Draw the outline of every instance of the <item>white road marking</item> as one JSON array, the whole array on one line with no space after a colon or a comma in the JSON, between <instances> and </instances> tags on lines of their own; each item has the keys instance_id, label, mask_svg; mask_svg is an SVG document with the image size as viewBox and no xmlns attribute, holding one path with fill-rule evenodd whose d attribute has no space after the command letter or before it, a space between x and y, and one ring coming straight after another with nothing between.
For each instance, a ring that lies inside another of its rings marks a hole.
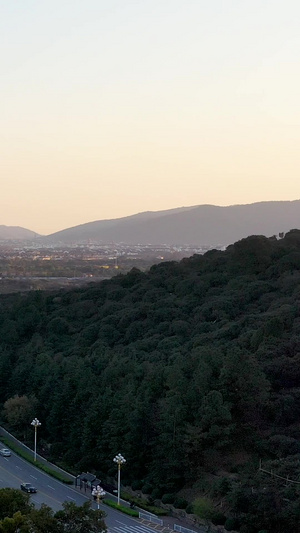
<instances>
[{"instance_id":1,"label":"white road marking","mask_svg":"<svg viewBox=\"0 0 300 533\"><path fill-rule=\"evenodd\" d=\"M55 488L49 485L47 485L50 489L55 490Z\"/></svg>"},{"instance_id":2,"label":"white road marking","mask_svg":"<svg viewBox=\"0 0 300 533\"><path fill-rule=\"evenodd\" d=\"M148 528L141 526L135 526L125 525L125 524L122 526L118 526L120 527L114 526L111 529L116 532L125 533L134 532L139 533L141 532L146 533L150 533L152 530L149 528Z\"/></svg>"},{"instance_id":3,"label":"white road marking","mask_svg":"<svg viewBox=\"0 0 300 533\"><path fill-rule=\"evenodd\" d=\"M70 499L72 499L70 500L77 501L75 499L69 496L66 497Z\"/></svg>"},{"instance_id":4,"label":"white road marking","mask_svg":"<svg viewBox=\"0 0 300 533\"><path fill-rule=\"evenodd\" d=\"M15 468L20 469L18 470L22 470L22 468L16 465Z\"/></svg>"},{"instance_id":5,"label":"white road marking","mask_svg":"<svg viewBox=\"0 0 300 533\"><path fill-rule=\"evenodd\" d=\"M31 475L29 476L31 477L36 480L38 479L35 477L36 476Z\"/></svg>"},{"instance_id":6,"label":"white road marking","mask_svg":"<svg viewBox=\"0 0 300 533\"><path fill-rule=\"evenodd\" d=\"M146 526L141 525L143 524L138 524L133 526L129 525L118 520L115 521L120 524L121 524L121 526L129 528L135 527L133 528L138 529L142 531L149 531L149 528Z\"/></svg>"}]
</instances>

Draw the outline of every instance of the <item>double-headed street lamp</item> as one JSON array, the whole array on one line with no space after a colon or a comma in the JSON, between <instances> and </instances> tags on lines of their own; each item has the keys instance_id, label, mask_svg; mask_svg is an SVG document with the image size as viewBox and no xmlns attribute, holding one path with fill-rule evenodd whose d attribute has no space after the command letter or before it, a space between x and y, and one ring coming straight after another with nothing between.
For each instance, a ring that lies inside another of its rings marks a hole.
<instances>
[{"instance_id":1,"label":"double-headed street lamp","mask_svg":"<svg viewBox=\"0 0 300 533\"><path fill-rule=\"evenodd\" d=\"M118 505L120 505L120 477L121 465L123 465L126 461L126 460L120 453L116 455L113 460L118 466Z\"/></svg>"},{"instance_id":2,"label":"double-headed street lamp","mask_svg":"<svg viewBox=\"0 0 300 533\"><path fill-rule=\"evenodd\" d=\"M36 461L36 456L37 438L37 428L42 425L36 417L31 423L32 427L33 425L35 429L34 449L34 461Z\"/></svg>"},{"instance_id":3,"label":"double-headed street lamp","mask_svg":"<svg viewBox=\"0 0 300 533\"><path fill-rule=\"evenodd\" d=\"M92 495L97 502L97 507L99 510L100 506L101 498L103 498L104 497L106 493L100 486L101 485L97 485L97 487L94 487L92 491Z\"/></svg>"}]
</instances>

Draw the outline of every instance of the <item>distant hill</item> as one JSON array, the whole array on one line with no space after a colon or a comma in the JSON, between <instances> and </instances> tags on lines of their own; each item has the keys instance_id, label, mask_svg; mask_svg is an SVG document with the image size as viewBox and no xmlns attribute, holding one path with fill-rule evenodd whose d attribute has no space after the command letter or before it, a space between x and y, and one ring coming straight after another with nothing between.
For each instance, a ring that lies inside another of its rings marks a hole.
<instances>
[{"instance_id":1,"label":"distant hill","mask_svg":"<svg viewBox=\"0 0 300 533\"><path fill-rule=\"evenodd\" d=\"M0 240L31 240L36 238L40 236L37 233L27 229L17 226L12 226L0 225Z\"/></svg>"},{"instance_id":2,"label":"distant hill","mask_svg":"<svg viewBox=\"0 0 300 533\"><path fill-rule=\"evenodd\" d=\"M250 235L264 235L269 237L296 228L300 228L300 200L293 201L272 201L223 207L211 205L204 205L187 207L155 212L145 212L122 218L109 220L101 220L80 225L54 233L42 239L52 243L63 243L67 244L86 241L107 242L122 242L130 244L163 244L192 244L217 246L218 245L227 245Z\"/></svg>"}]
</instances>

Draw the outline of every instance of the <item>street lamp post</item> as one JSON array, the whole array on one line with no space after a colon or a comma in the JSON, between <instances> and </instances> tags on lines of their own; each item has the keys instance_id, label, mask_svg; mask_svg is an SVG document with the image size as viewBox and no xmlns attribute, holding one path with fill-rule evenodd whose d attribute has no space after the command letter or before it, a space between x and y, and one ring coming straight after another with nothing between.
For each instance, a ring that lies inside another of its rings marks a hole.
<instances>
[{"instance_id":1,"label":"street lamp post","mask_svg":"<svg viewBox=\"0 0 300 533\"><path fill-rule=\"evenodd\" d=\"M97 507L99 510L100 506L101 498L103 498L104 497L106 493L100 486L101 485L97 485L96 489L95 486L92 491L92 495L97 502Z\"/></svg>"},{"instance_id":2,"label":"street lamp post","mask_svg":"<svg viewBox=\"0 0 300 533\"><path fill-rule=\"evenodd\" d=\"M123 465L126 461L126 460L120 453L116 455L113 460L118 466L118 505L120 505L120 477L121 465Z\"/></svg>"},{"instance_id":3,"label":"street lamp post","mask_svg":"<svg viewBox=\"0 0 300 533\"><path fill-rule=\"evenodd\" d=\"M34 448L34 461L36 461L36 457L37 439L37 428L42 425L36 417L31 423L32 427L33 425L35 429Z\"/></svg>"}]
</instances>

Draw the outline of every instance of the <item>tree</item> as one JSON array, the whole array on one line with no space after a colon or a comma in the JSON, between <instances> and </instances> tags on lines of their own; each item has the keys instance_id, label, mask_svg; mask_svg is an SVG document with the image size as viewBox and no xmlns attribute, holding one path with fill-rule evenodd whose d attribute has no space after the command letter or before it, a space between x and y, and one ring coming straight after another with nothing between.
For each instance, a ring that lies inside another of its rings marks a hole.
<instances>
[{"instance_id":1,"label":"tree","mask_svg":"<svg viewBox=\"0 0 300 533\"><path fill-rule=\"evenodd\" d=\"M32 505L29 499L29 495L23 493L19 490L11 488L2 488L0 491L0 521L7 517L12 518L14 514L19 511L23 514L27 514L32 510Z\"/></svg>"},{"instance_id":2,"label":"tree","mask_svg":"<svg viewBox=\"0 0 300 533\"><path fill-rule=\"evenodd\" d=\"M29 398L25 395L22 396L16 395L15 396L7 400L4 404L3 414L11 427L22 430L26 428L30 423L31 419L34 414L34 410L36 403L36 398Z\"/></svg>"},{"instance_id":3,"label":"tree","mask_svg":"<svg viewBox=\"0 0 300 533\"><path fill-rule=\"evenodd\" d=\"M65 502L63 505L63 510L56 513L55 516L57 523L62 529L64 533L105 533L107 530L105 523L103 519L105 515L103 511L91 509L91 502L85 502L82 506L78 506L72 502Z\"/></svg>"},{"instance_id":4,"label":"tree","mask_svg":"<svg viewBox=\"0 0 300 533\"><path fill-rule=\"evenodd\" d=\"M24 514L23 516L19 510L18 512L14 513L13 517L12 518L8 517L4 518L0 523L0 533L17 533L21 531L20 527L21 527L25 520Z\"/></svg>"},{"instance_id":5,"label":"tree","mask_svg":"<svg viewBox=\"0 0 300 533\"><path fill-rule=\"evenodd\" d=\"M25 517L24 523L20 529L20 533L61 533L62 529L61 525L55 517L52 509L46 505L42 504L40 509L32 509L28 516Z\"/></svg>"}]
</instances>

